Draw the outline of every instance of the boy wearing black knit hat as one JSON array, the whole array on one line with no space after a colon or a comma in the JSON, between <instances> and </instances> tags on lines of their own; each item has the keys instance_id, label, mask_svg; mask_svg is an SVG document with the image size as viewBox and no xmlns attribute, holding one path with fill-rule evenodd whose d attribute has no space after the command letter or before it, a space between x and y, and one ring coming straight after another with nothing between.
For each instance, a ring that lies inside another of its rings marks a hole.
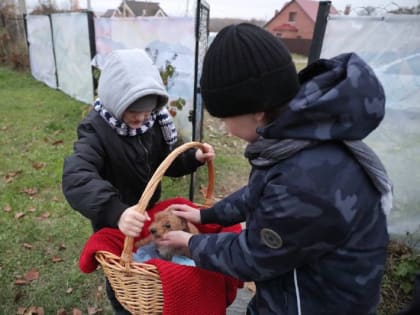
<instances>
[{"instance_id":1,"label":"boy wearing black knit hat","mask_svg":"<svg viewBox=\"0 0 420 315\"><path fill-rule=\"evenodd\" d=\"M108 55L99 79L98 92L99 98L95 101L93 109L78 126L78 139L74 145L74 152L64 160L62 184L64 195L71 206L90 220L95 232L105 227L118 228L127 236L135 237L139 235L148 216L139 213L136 208L137 203L153 174L172 149L177 141L177 133L169 113L165 106L168 100L168 95L157 68L144 50L136 49L115 50ZM178 156L166 172L167 176L177 177L192 173L206 161L215 157L212 145L204 144L204 149L191 149ZM107 281L107 293L116 314L129 314L116 299L113 291ZM151 198L147 209L151 208L160 198L161 191L160 184Z\"/></svg>"},{"instance_id":2,"label":"boy wearing black knit hat","mask_svg":"<svg viewBox=\"0 0 420 315\"><path fill-rule=\"evenodd\" d=\"M248 305L247 314L303 314L360 315L375 314L379 298L388 241L386 217L392 206L392 187L383 165L373 151L361 141L379 125L384 115L385 98L382 86L368 65L354 53L343 54L329 60L318 60L297 74L289 52L281 41L261 28L250 24L240 24L226 27L216 36L205 57L202 71L201 88L204 103L209 113L222 119L230 133L249 142L245 154L252 166L248 184L211 207L198 212L184 205L172 205L175 214L194 222L228 225L245 221L247 229L240 234L194 235L183 232L168 232L163 241L165 246L188 247L197 266L230 275L245 281L255 281L257 293Z\"/></svg>"}]
</instances>

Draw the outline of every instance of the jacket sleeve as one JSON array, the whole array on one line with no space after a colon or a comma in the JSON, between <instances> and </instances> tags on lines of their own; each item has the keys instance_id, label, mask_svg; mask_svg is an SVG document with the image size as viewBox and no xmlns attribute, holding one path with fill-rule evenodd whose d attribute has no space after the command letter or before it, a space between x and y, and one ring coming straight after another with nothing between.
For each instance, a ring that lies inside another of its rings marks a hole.
<instances>
[{"instance_id":1,"label":"jacket sleeve","mask_svg":"<svg viewBox=\"0 0 420 315\"><path fill-rule=\"evenodd\" d=\"M344 241L349 232L349 226L335 206L327 202L317 195L270 182L265 188L255 209L251 209L247 223L247 228L239 234L228 233L212 234L201 234L192 236L189 243L191 253L198 266L211 270L225 273L245 281L261 281L277 277L288 272L301 265L312 262L322 255L332 250Z\"/></svg>"},{"instance_id":2,"label":"jacket sleeve","mask_svg":"<svg viewBox=\"0 0 420 315\"><path fill-rule=\"evenodd\" d=\"M245 212L248 207L243 196L246 196L247 192L247 186L246 186L233 193L217 203L211 208L204 209L200 210L201 222L203 224L215 223L224 226L230 226L235 224L244 222L246 218Z\"/></svg>"},{"instance_id":3,"label":"jacket sleeve","mask_svg":"<svg viewBox=\"0 0 420 315\"><path fill-rule=\"evenodd\" d=\"M62 182L62 188L64 195L71 206L73 208L92 221L93 226L100 226L117 227L118 220L122 213L128 206L120 200L118 191L109 181L102 179L101 172L105 163L104 158L105 154L100 141L95 132L86 125L80 125L78 129L78 140L74 145L74 153L64 160Z\"/></svg>"}]
</instances>

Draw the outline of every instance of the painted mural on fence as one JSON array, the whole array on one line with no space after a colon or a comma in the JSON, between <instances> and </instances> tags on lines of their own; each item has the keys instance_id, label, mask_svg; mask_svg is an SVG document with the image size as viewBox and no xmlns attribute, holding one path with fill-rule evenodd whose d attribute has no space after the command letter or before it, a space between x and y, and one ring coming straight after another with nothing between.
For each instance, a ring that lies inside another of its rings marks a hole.
<instances>
[{"instance_id":1,"label":"painted mural on fence","mask_svg":"<svg viewBox=\"0 0 420 315\"><path fill-rule=\"evenodd\" d=\"M194 97L195 43L194 19L189 17L179 18L143 17L139 18L95 18L95 37L97 54L91 64L101 69L108 53L115 49L136 48L145 49L160 71L168 90L169 96L168 108L174 119L180 137L184 142L192 140L192 131L191 112L193 108Z\"/></svg>"}]
</instances>

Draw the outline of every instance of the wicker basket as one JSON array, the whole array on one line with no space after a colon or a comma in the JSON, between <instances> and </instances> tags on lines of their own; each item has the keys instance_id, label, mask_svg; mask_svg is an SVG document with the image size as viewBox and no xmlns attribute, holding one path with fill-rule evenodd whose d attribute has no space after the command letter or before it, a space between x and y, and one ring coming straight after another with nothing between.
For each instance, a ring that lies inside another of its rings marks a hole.
<instances>
[{"instance_id":1,"label":"wicker basket","mask_svg":"<svg viewBox=\"0 0 420 315\"><path fill-rule=\"evenodd\" d=\"M105 251L98 251L95 255L96 260L99 262L115 293L116 298L124 307L134 315L147 314L162 314L163 306L164 302L162 290L162 283L156 266L150 264L134 262L132 260L132 251L134 239L131 237L125 237L124 246L121 257ZM180 146L170 153L157 169L146 187L137 205L137 209L141 214L145 211L149 201L167 169L176 158L180 154L189 149L195 147L203 149L203 144L196 142L189 142ZM206 200L204 206L208 206L211 204L214 186L214 169L213 164L210 160L207 164L208 172L208 184L206 194Z\"/></svg>"}]
</instances>

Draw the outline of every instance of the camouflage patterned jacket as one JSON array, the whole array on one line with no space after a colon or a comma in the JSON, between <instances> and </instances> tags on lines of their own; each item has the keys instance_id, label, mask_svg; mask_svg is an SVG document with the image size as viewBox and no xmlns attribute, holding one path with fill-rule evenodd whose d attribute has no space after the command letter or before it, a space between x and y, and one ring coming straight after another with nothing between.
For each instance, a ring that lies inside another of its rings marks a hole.
<instances>
[{"instance_id":1,"label":"camouflage patterned jacket","mask_svg":"<svg viewBox=\"0 0 420 315\"><path fill-rule=\"evenodd\" d=\"M248 185L217 203L211 208L202 211L202 223L219 223L225 225L246 221L247 229L240 234L194 235L190 240L189 245L193 258L200 267L228 274L246 281L255 281L257 293L248 306L248 314L360 315L375 314L386 257L388 237L385 215L381 208L380 195L359 164L345 147L340 140L362 139L378 126L384 115L384 93L381 85L370 68L356 54L344 54L332 59L317 61L300 73L301 88L297 96L289 103L287 111L275 122L258 131L264 139L300 139L315 140L316 144L299 151L272 165L261 167L253 166Z\"/></svg>"}]
</instances>

